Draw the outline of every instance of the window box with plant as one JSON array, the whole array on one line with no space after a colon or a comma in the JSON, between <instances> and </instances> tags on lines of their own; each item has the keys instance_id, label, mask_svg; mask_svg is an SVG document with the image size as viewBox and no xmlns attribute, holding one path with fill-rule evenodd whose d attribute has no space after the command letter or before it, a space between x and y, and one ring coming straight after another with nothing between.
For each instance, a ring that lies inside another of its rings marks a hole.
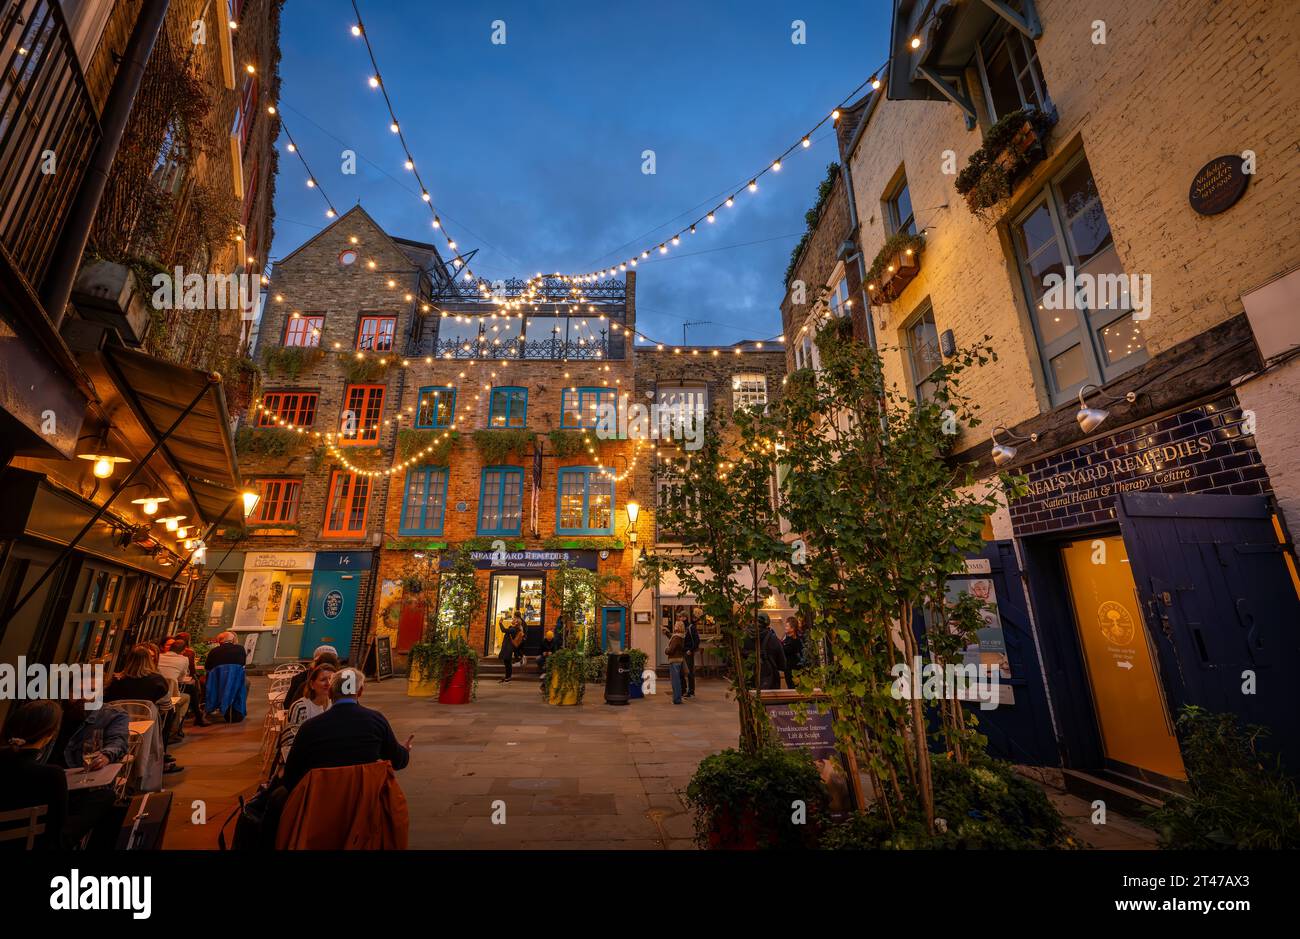
<instances>
[{"instance_id":1,"label":"window box with plant","mask_svg":"<svg viewBox=\"0 0 1300 939\"><path fill-rule=\"evenodd\" d=\"M923 236L900 230L888 238L876 256L867 274L868 294L872 304L888 303L894 301L919 273L921 256L925 245Z\"/></svg>"},{"instance_id":2,"label":"window box with plant","mask_svg":"<svg viewBox=\"0 0 1300 939\"><path fill-rule=\"evenodd\" d=\"M982 146L971 155L967 165L957 176L955 184L957 190L965 199L970 210L983 219L995 205L1010 196L1013 186L1046 156L1046 136L1055 122L1055 115L1035 108L1023 108L1006 115L995 123L985 136Z\"/></svg>"}]
</instances>

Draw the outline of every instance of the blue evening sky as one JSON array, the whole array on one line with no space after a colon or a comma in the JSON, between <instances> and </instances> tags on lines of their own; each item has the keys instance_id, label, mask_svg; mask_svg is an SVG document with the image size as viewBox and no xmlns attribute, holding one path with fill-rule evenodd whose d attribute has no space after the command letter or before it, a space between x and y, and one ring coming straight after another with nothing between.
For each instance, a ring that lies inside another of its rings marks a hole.
<instances>
[{"instance_id":1,"label":"blue evening sky","mask_svg":"<svg viewBox=\"0 0 1300 939\"><path fill-rule=\"evenodd\" d=\"M889 0L666 0L662 2L358 0L390 97L435 206L462 250L479 248L473 269L492 279L550 271L585 271L620 260L671 235L768 164L885 61L890 21ZM663 259L657 253L638 267L638 327L659 340L680 342L684 321L709 321L689 328L689 342L724 344L779 334L783 273L827 164L837 158L829 123L750 195ZM313 171L340 213L359 201L390 233L443 246L388 124L381 97L366 84L371 71L363 43L349 32L354 19L348 0L288 0L283 11L280 110ZM324 204L292 154L281 152L272 259L283 256L324 227ZM357 174L342 175L340 152L347 147L358 153ZM806 45L792 44L792 20L806 22ZM490 43L494 19L506 22L506 44ZM655 150L657 173L642 174L642 151Z\"/></svg>"}]
</instances>

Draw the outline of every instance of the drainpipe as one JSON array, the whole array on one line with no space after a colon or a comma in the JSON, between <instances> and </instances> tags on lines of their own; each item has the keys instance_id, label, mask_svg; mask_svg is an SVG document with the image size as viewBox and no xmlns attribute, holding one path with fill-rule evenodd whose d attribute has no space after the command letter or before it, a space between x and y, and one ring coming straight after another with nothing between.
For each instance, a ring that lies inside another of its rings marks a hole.
<instances>
[{"instance_id":1,"label":"drainpipe","mask_svg":"<svg viewBox=\"0 0 1300 939\"><path fill-rule=\"evenodd\" d=\"M163 24L171 0L143 0L141 12L127 44L100 120L101 136L61 232L41 293L41 301L57 330L62 323L94 219L96 215L149 59Z\"/></svg>"}]
</instances>

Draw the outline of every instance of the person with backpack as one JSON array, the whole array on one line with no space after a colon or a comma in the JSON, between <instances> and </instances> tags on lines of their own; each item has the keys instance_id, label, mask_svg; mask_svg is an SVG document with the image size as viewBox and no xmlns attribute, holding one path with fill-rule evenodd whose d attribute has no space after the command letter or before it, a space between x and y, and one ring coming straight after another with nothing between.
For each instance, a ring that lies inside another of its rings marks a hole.
<instances>
[{"instance_id":1,"label":"person with backpack","mask_svg":"<svg viewBox=\"0 0 1300 939\"><path fill-rule=\"evenodd\" d=\"M804 639L799 635L797 620L792 616L785 619L785 638L781 641L786 664L784 672L787 689L795 689L794 674L795 670L803 667L803 651Z\"/></svg>"}]
</instances>

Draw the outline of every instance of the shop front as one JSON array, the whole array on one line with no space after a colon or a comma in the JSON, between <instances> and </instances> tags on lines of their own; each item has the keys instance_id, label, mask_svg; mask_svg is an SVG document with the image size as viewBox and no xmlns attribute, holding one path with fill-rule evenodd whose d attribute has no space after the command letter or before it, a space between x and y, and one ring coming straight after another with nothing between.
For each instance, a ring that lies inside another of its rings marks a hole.
<instances>
[{"instance_id":1,"label":"shop front","mask_svg":"<svg viewBox=\"0 0 1300 939\"><path fill-rule=\"evenodd\" d=\"M1025 467L1029 492L1009 505L1016 538L1020 540L1053 703L1064 767L1135 785L1166 791L1178 788L1186 778L1174 724L1186 704L1238 715L1243 722L1269 727L1266 743L1294 767L1300 754L1300 723L1290 687L1300 660L1294 629L1300 621L1300 582L1250 425L1234 395L1222 395L1188 409L1087 441Z\"/></svg>"},{"instance_id":2,"label":"shop front","mask_svg":"<svg viewBox=\"0 0 1300 939\"><path fill-rule=\"evenodd\" d=\"M615 552L600 550L528 550L503 551L471 551L471 557L478 571L486 602L481 619L477 617L469 638L487 656L495 658L500 652L505 630L517 612L525 623L524 656L535 656L541 652L545 632L554 628L559 616L551 591L553 572L562 565L597 572L613 570ZM603 649L620 652L628 643L626 607L593 593L581 603L582 612L577 623L570 625L582 635L595 628ZM441 566L444 571L451 566L453 559L445 554Z\"/></svg>"},{"instance_id":3,"label":"shop front","mask_svg":"<svg viewBox=\"0 0 1300 939\"><path fill-rule=\"evenodd\" d=\"M249 665L261 667L277 662L294 661L300 659L316 555L310 552L247 552L243 558L243 574L229 627L246 647L252 646ZM208 620L222 625L227 619L223 599L213 598Z\"/></svg>"}]
</instances>

